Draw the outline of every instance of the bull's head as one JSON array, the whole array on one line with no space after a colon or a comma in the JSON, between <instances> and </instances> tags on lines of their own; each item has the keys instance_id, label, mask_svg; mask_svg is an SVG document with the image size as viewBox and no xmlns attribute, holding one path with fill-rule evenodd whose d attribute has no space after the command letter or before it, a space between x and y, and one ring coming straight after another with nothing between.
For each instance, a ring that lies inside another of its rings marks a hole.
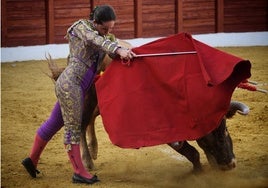
<instances>
[{"instance_id":1,"label":"bull's head","mask_svg":"<svg viewBox=\"0 0 268 188\"><path fill-rule=\"evenodd\" d=\"M226 115L223 119L218 127L209 134L197 140L198 145L203 149L209 162L212 166L219 166L220 169L225 170L229 170L235 168L236 164L235 156L233 152L233 145L231 137L227 129L226 122L226 118L230 118L237 112L241 113L239 114L247 115L249 111L249 109L245 104L238 102L231 101L230 107Z\"/></svg>"}]
</instances>

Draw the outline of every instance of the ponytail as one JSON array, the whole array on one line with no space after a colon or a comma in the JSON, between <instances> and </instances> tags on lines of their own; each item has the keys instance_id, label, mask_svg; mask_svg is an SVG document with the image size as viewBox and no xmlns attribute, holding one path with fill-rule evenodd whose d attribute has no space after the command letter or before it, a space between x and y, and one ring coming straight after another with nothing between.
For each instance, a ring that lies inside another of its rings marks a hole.
<instances>
[{"instance_id":1,"label":"ponytail","mask_svg":"<svg viewBox=\"0 0 268 188\"><path fill-rule=\"evenodd\" d=\"M95 6L95 7L90 14L89 17L90 20L94 20L94 14L96 10L99 6Z\"/></svg>"}]
</instances>

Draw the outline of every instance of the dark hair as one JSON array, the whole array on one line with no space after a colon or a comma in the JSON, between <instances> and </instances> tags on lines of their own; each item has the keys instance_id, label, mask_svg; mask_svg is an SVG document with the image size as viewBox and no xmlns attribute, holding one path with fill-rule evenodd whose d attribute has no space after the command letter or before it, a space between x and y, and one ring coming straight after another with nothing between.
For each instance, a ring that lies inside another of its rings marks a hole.
<instances>
[{"instance_id":1,"label":"dark hair","mask_svg":"<svg viewBox=\"0 0 268 188\"><path fill-rule=\"evenodd\" d=\"M116 15L114 10L111 6L107 5L102 5L100 6L96 6L92 12L91 12L90 16L90 20L95 20L97 24L102 24L104 22L116 20Z\"/></svg>"}]
</instances>

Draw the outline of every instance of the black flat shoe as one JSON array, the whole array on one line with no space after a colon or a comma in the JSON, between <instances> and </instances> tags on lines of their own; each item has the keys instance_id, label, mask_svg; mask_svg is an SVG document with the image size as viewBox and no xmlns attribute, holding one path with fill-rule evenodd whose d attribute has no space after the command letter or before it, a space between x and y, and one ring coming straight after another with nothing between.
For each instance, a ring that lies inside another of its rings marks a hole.
<instances>
[{"instance_id":1,"label":"black flat shoe","mask_svg":"<svg viewBox=\"0 0 268 188\"><path fill-rule=\"evenodd\" d=\"M25 168L31 177L36 178L36 174L39 174L40 173L35 167L33 164L32 160L28 157L29 158L25 158L22 162L22 164Z\"/></svg>"},{"instance_id":2,"label":"black flat shoe","mask_svg":"<svg viewBox=\"0 0 268 188\"><path fill-rule=\"evenodd\" d=\"M72 178L72 182L75 183L82 183L89 184L93 184L100 181L96 175L95 175L90 179L83 177L78 174L74 173L73 177Z\"/></svg>"}]
</instances>

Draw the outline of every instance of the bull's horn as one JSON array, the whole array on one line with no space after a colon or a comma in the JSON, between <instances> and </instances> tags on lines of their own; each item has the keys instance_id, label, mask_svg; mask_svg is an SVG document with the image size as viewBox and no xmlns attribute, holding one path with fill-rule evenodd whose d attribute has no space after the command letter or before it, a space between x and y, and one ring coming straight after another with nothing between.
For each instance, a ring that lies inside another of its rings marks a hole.
<instances>
[{"instance_id":1,"label":"bull's horn","mask_svg":"<svg viewBox=\"0 0 268 188\"><path fill-rule=\"evenodd\" d=\"M226 115L227 118L230 118L231 117L237 112L242 115L247 115L249 112L249 107L243 103L236 101L231 101L229 109Z\"/></svg>"}]
</instances>

